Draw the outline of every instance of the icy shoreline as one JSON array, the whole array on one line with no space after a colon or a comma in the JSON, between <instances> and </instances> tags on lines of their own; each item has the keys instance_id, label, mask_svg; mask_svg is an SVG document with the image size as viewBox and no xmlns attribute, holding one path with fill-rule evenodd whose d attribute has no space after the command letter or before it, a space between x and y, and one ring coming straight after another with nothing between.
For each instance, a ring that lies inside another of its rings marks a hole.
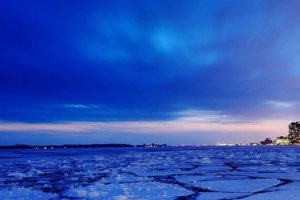
<instances>
[{"instance_id":1,"label":"icy shoreline","mask_svg":"<svg viewBox=\"0 0 300 200\"><path fill-rule=\"evenodd\" d=\"M300 192L300 148L294 146L278 147L259 146L261 147L212 147L190 148L168 148L154 149L140 148L74 149L42 150L1 150L0 159L0 196L6 199L116 199L195 199L199 200L206 199L288 199L298 199Z\"/></svg>"}]
</instances>

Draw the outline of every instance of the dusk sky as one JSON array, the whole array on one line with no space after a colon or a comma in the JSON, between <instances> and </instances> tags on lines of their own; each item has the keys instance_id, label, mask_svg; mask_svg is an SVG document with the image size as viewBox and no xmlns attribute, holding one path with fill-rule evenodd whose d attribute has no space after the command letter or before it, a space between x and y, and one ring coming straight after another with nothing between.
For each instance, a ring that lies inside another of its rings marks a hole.
<instances>
[{"instance_id":1,"label":"dusk sky","mask_svg":"<svg viewBox=\"0 0 300 200\"><path fill-rule=\"evenodd\" d=\"M242 142L257 142L268 137L287 136L289 123L300 120L299 112L300 82L300 1L296 0L187 0L154 0L148 1L132 0L109 1L17 0L0 2L0 40L1 44L0 69L0 145L28 144L32 145L65 144L118 143L140 144L147 143L188 144L206 144Z\"/></svg>"}]
</instances>

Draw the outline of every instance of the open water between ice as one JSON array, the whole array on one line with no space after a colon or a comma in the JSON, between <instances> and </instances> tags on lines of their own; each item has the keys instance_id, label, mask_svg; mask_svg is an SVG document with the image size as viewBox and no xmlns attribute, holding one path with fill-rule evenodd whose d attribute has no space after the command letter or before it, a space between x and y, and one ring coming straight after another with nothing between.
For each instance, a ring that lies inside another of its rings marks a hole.
<instances>
[{"instance_id":1,"label":"open water between ice","mask_svg":"<svg viewBox=\"0 0 300 200\"><path fill-rule=\"evenodd\" d=\"M8 150L0 150L0 199L38 200L43 199L84 199L119 200L142 199L192 200L239 199L253 200L262 199L287 199L292 200L300 198L300 147L294 146L254 146L252 147L205 147L183 148L178 147L152 148L96 148L56 149Z\"/></svg>"}]
</instances>

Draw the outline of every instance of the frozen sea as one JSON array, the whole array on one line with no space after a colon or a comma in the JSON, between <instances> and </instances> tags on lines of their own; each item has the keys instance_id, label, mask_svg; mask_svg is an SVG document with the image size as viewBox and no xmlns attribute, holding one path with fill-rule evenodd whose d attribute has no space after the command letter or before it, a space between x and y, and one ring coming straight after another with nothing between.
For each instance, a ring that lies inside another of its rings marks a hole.
<instances>
[{"instance_id":1,"label":"frozen sea","mask_svg":"<svg viewBox=\"0 0 300 200\"><path fill-rule=\"evenodd\" d=\"M299 199L300 193L300 146L252 146L250 147L191 147L187 148L175 147L153 148L88 148L60 149L0 150L0 199L34 200L47 199L55 200L60 199L122 200L141 199L194 200L241 199L251 200L264 199L280 200L285 199L291 200Z\"/></svg>"}]
</instances>

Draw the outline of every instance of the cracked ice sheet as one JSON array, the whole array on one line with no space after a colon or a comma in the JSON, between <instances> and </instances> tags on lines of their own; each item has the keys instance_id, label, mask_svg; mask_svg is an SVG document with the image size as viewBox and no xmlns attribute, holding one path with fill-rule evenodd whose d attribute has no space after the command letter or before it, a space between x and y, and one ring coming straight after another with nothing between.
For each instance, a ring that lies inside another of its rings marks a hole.
<instances>
[{"instance_id":1,"label":"cracked ice sheet","mask_svg":"<svg viewBox=\"0 0 300 200\"><path fill-rule=\"evenodd\" d=\"M166 165L162 165L152 166L147 169L160 170L168 170L172 169L172 170L176 169L177 171L177 169L182 170L190 170L194 168L194 166L190 165L188 165L184 164L180 165L176 164L178 165L164 164Z\"/></svg>"},{"instance_id":2,"label":"cracked ice sheet","mask_svg":"<svg viewBox=\"0 0 300 200\"><path fill-rule=\"evenodd\" d=\"M217 176L216 174L213 174L209 175L195 175L183 176L179 176L173 177L180 183L184 183L182 184L190 183L198 181L208 180L212 180L218 178L215 176Z\"/></svg>"},{"instance_id":3,"label":"cracked ice sheet","mask_svg":"<svg viewBox=\"0 0 300 200\"><path fill-rule=\"evenodd\" d=\"M191 172L197 173L202 172L211 172L224 171L228 171L233 170L233 169L227 166L219 165L206 165L204 166L200 166L190 171Z\"/></svg>"},{"instance_id":4,"label":"cracked ice sheet","mask_svg":"<svg viewBox=\"0 0 300 200\"><path fill-rule=\"evenodd\" d=\"M300 190L300 182L293 182L289 183L285 185L283 185L278 187L278 190Z\"/></svg>"},{"instance_id":5,"label":"cracked ice sheet","mask_svg":"<svg viewBox=\"0 0 300 200\"><path fill-rule=\"evenodd\" d=\"M287 199L290 200L299 200L300 192L300 190L282 190L284 191L279 191L269 192L257 194L244 198L242 199L245 200L260 200L264 199L281 200Z\"/></svg>"},{"instance_id":6,"label":"cracked ice sheet","mask_svg":"<svg viewBox=\"0 0 300 200\"><path fill-rule=\"evenodd\" d=\"M5 199L10 200L18 199L23 200L42 199L46 199L55 198L59 196L57 194L47 193L30 189L26 188L22 188L12 187L14 188L7 190L9 189L0 190L0 197Z\"/></svg>"},{"instance_id":7,"label":"cracked ice sheet","mask_svg":"<svg viewBox=\"0 0 300 200\"><path fill-rule=\"evenodd\" d=\"M230 176L226 175L212 174L205 174L201 175L197 175L177 176L173 177L180 183L184 183L183 184L200 181L218 180L235 180L246 179L249 177L247 176Z\"/></svg>"},{"instance_id":8,"label":"cracked ice sheet","mask_svg":"<svg viewBox=\"0 0 300 200\"><path fill-rule=\"evenodd\" d=\"M300 181L300 174L295 172L296 173L259 173L253 172L234 171L230 172L220 172L217 174L223 175L227 175L228 177L245 176L253 178L273 178L281 180L287 180L296 181Z\"/></svg>"},{"instance_id":9,"label":"cracked ice sheet","mask_svg":"<svg viewBox=\"0 0 300 200\"><path fill-rule=\"evenodd\" d=\"M150 177L159 176L172 176L176 175L193 174L200 174L208 172L213 172L224 171L228 171L233 169L231 168L226 166L216 165L218 166L213 165L210 165L206 166L200 166L194 169L190 170L173 170L155 171L139 171L135 173L138 176L146 176Z\"/></svg>"},{"instance_id":10,"label":"cracked ice sheet","mask_svg":"<svg viewBox=\"0 0 300 200\"><path fill-rule=\"evenodd\" d=\"M274 178L282 180L283 180L300 181L300 174L296 173L253 173L249 174L249 177L264 178Z\"/></svg>"},{"instance_id":11,"label":"cracked ice sheet","mask_svg":"<svg viewBox=\"0 0 300 200\"><path fill-rule=\"evenodd\" d=\"M262 191L268 188L273 187L281 183L282 182L276 179L247 179L245 180L230 180L210 181L203 181L189 184L192 186L197 188L201 188L205 190L220 192L235 192L248 193L246 192L252 193L260 191Z\"/></svg>"},{"instance_id":12,"label":"cracked ice sheet","mask_svg":"<svg viewBox=\"0 0 300 200\"><path fill-rule=\"evenodd\" d=\"M215 200L232 199L239 198L249 196L253 194L251 193L228 193L212 192L207 192L205 193L199 193L199 197L198 195L195 200Z\"/></svg>"},{"instance_id":13,"label":"cracked ice sheet","mask_svg":"<svg viewBox=\"0 0 300 200\"><path fill-rule=\"evenodd\" d=\"M187 196L195 193L177 185L168 184L156 182L137 182L139 183L115 184L110 184L106 185L99 183L86 187L78 188L68 190L63 194L69 197L78 198L100 199L103 200L120 199L124 200L135 199L167 199L174 198L182 196Z\"/></svg>"},{"instance_id":14,"label":"cracked ice sheet","mask_svg":"<svg viewBox=\"0 0 300 200\"><path fill-rule=\"evenodd\" d=\"M291 169L291 168L283 166L275 166L269 165L271 166L258 166L242 167L238 167L237 170L239 171L256 172L268 172L266 173L276 172L285 173L293 169Z\"/></svg>"},{"instance_id":15,"label":"cracked ice sheet","mask_svg":"<svg viewBox=\"0 0 300 200\"><path fill-rule=\"evenodd\" d=\"M149 181L153 179L146 177L137 177L130 174L117 174L118 175L103 178L98 182L105 183L113 183L130 182L134 182L145 181Z\"/></svg>"},{"instance_id":16,"label":"cracked ice sheet","mask_svg":"<svg viewBox=\"0 0 300 200\"><path fill-rule=\"evenodd\" d=\"M138 176L143 177L147 176L148 177L165 176L184 175L182 174L193 174L193 172L189 171L182 171L176 170L178 171L172 171L174 170L170 171L166 170L167 171L156 171L142 172L134 173Z\"/></svg>"}]
</instances>

